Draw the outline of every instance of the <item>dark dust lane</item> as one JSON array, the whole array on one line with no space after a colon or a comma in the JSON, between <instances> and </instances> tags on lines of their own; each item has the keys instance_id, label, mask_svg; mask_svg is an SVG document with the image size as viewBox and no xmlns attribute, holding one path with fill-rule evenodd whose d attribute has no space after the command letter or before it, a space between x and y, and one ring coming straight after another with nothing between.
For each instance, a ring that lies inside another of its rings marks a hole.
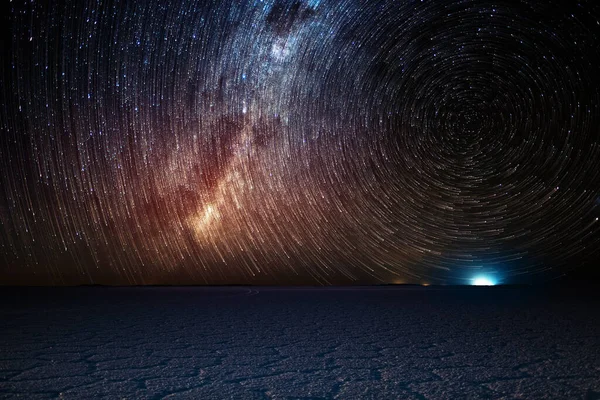
<instances>
[{"instance_id":1,"label":"dark dust lane","mask_svg":"<svg viewBox=\"0 0 600 400\"><path fill-rule=\"evenodd\" d=\"M461 398L548 399L600 399L600 320L596 314L600 301L592 292L525 288L389 288L184 288L93 288L47 289L3 288L0 297L0 397L85 399L90 398L150 399L173 398L192 399L345 398L457 399Z\"/></svg>"}]
</instances>

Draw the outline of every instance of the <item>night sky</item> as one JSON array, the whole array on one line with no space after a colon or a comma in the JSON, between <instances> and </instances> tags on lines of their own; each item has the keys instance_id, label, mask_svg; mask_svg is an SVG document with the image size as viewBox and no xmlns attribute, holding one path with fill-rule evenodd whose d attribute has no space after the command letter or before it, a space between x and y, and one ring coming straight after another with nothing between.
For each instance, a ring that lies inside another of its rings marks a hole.
<instances>
[{"instance_id":1,"label":"night sky","mask_svg":"<svg viewBox=\"0 0 600 400\"><path fill-rule=\"evenodd\" d=\"M203 1L179 0L12 2L3 20L0 102L0 284L266 284L466 283L481 273L500 283L542 282L564 275L575 267L592 264L600 244L600 11L592 2L552 2L295 0Z\"/></svg>"}]
</instances>

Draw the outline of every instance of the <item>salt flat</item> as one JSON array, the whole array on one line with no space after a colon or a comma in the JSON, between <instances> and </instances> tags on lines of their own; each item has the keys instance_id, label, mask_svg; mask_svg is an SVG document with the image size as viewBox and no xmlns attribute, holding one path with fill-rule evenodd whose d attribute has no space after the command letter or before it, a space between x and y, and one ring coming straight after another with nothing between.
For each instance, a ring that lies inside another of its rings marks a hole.
<instances>
[{"instance_id":1,"label":"salt flat","mask_svg":"<svg viewBox=\"0 0 600 400\"><path fill-rule=\"evenodd\" d=\"M450 399L473 398L537 399L600 399L600 299L593 292L525 287L357 287L339 288L197 287L162 287L128 288L86 287L78 288L2 288L0 298L0 398L43 398L86 399L91 398L172 399L305 399L309 398L372 399Z\"/></svg>"}]
</instances>

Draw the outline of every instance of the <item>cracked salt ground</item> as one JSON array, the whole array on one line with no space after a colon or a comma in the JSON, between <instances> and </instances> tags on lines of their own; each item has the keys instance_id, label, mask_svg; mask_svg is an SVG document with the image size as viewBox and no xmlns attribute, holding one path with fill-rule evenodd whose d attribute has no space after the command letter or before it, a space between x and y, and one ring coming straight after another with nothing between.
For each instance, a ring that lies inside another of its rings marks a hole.
<instances>
[{"instance_id":1,"label":"cracked salt ground","mask_svg":"<svg viewBox=\"0 0 600 400\"><path fill-rule=\"evenodd\" d=\"M105 398L148 399L280 399L319 398L350 399L362 398L441 399L474 398L529 399L600 399L600 321L595 315L600 298L564 291L523 288L302 288L129 288L3 289L0 308L0 398L55 399Z\"/></svg>"}]
</instances>

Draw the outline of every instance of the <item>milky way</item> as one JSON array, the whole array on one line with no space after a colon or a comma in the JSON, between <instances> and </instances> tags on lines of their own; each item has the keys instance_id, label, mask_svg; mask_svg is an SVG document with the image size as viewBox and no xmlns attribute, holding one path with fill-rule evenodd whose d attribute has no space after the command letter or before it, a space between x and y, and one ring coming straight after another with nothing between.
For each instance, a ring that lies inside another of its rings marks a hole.
<instances>
[{"instance_id":1,"label":"milky way","mask_svg":"<svg viewBox=\"0 0 600 400\"><path fill-rule=\"evenodd\" d=\"M153 284L160 283L353 283L397 282L462 283L480 271L495 274L505 282L554 277L594 257L600 242L600 12L593 2L372 1L207 1L65 1L52 5L12 1L6 23L10 28L3 42L0 157L0 277L4 282Z\"/></svg>"}]
</instances>

